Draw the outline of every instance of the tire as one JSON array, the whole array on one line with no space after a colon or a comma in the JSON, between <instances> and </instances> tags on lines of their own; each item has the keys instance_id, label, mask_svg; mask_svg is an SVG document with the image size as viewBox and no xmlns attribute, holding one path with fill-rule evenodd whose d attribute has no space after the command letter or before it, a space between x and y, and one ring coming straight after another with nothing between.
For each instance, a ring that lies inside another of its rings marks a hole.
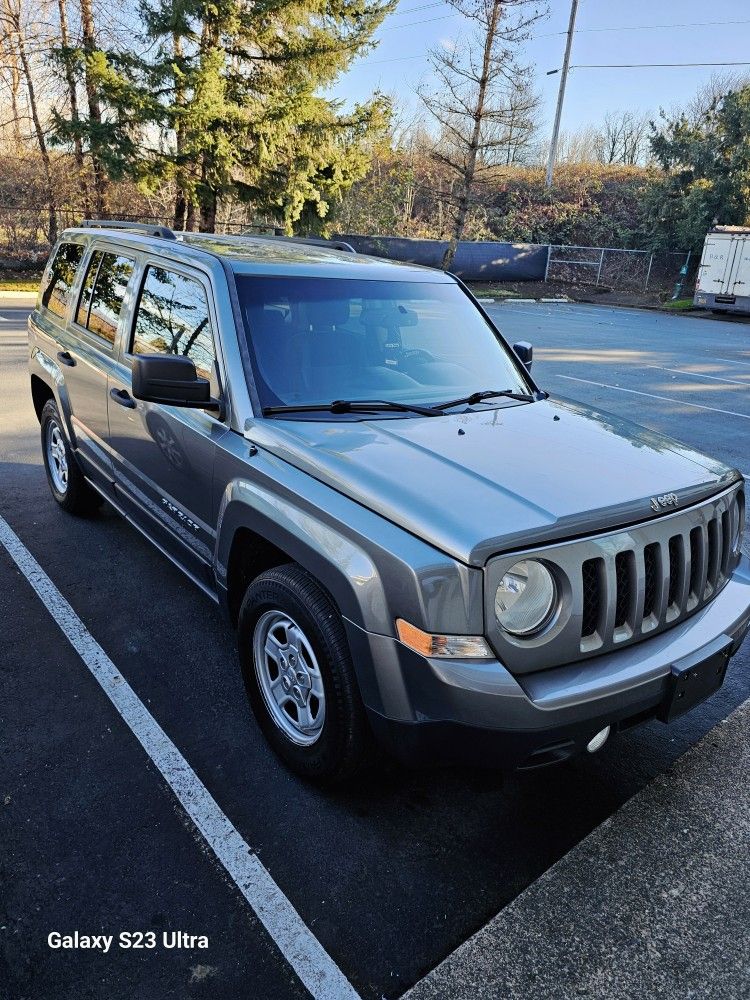
<instances>
[{"instance_id":1,"label":"tire","mask_svg":"<svg viewBox=\"0 0 750 1000\"><path fill-rule=\"evenodd\" d=\"M54 498L61 508L74 515L84 516L92 514L104 500L86 481L68 442L55 400L51 399L44 404L41 415L41 437L43 458L49 486Z\"/></svg>"},{"instance_id":2,"label":"tire","mask_svg":"<svg viewBox=\"0 0 750 1000\"><path fill-rule=\"evenodd\" d=\"M373 741L358 687L340 613L322 587L303 568L291 563L264 572L248 586L240 611L238 625L239 655L249 702L258 724L270 746L289 768L303 777L324 784L339 784L351 778L368 762ZM275 651L273 657L265 652L267 642ZM276 700L285 699L283 707Z\"/></svg>"}]
</instances>

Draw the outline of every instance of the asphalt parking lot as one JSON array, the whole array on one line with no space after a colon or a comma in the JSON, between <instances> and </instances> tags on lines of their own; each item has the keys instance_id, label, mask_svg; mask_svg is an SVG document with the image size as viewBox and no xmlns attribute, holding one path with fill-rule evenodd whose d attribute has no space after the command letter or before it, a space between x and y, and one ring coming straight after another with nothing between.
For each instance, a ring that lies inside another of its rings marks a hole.
<instances>
[{"instance_id":1,"label":"asphalt parking lot","mask_svg":"<svg viewBox=\"0 0 750 1000\"><path fill-rule=\"evenodd\" d=\"M322 793L291 776L268 752L247 711L233 639L216 608L107 506L91 521L72 519L59 512L47 489L26 372L25 311L0 307L0 513L194 771L357 994L363 998L399 997L498 913L640 789L670 770L677 758L750 696L750 648L736 656L724 687L715 697L669 729L655 722L624 735L596 754L547 771L507 777L467 770L431 772L386 771L345 793ZM0 885L0 999L21 1000L71 997L107 1000L200 996L223 998L304 997L305 989L164 780L4 549L0 545L0 609L5 632L0 650ZM549 391L613 411L709 452L750 474L750 324L590 306L505 303L489 307L509 339L534 342L536 379ZM47 934L77 930L93 934L172 929L209 937L206 950L74 952L50 951Z\"/></svg>"}]
</instances>

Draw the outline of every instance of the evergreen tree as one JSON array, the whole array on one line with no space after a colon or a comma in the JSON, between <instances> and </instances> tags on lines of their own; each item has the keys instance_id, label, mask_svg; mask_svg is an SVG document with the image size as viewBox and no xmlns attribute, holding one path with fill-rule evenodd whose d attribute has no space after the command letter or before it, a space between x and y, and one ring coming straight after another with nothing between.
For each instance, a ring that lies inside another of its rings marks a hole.
<instances>
[{"instance_id":1,"label":"evergreen tree","mask_svg":"<svg viewBox=\"0 0 750 1000\"><path fill-rule=\"evenodd\" d=\"M722 224L750 224L750 86L746 86L716 101L696 120L682 116L667 122L660 132L655 129L651 141L652 152L663 173L648 192L647 207L659 248L700 249L707 231L715 221Z\"/></svg>"},{"instance_id":2,"label":"evergreen tree","mask_svg":"<svg viewBox=\"0 0 750 1000\"><path fill-rule=\"evenodd\" d=\"M219 0L142 0L143 56L100 52L85 55L88 79L95 80L102 109L98 122L89 117L85 125L96 132L109 177L132 176L148 187L168 178L175 182L174 223L179 227L193 228L196 212L201 230L214 231L219 200L228 197L251 203L257 212L270 213L290 231L296 222L315 229L323 227L332 202L367 170L368 146L386 127L390 105L380 94L348 113L320 95L356 57L371 47L375 30L395 4L395 0ZM74 132L73 122L61 122L57 134L69 140Z\"/></svg>"}]
</instances>

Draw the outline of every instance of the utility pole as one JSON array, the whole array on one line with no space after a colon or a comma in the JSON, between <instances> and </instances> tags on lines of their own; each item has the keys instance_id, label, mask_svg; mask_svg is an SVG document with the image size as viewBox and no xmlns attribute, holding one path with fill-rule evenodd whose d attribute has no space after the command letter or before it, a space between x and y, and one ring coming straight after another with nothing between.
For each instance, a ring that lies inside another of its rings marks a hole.
<instances>
[{"instance_id":1,"label":"utility pole","mask_svg":"<svg viewBox=\"0 0 750 1000\"><path fill-rule=\"evenodd\" d=\"M570 59L571 49L577 12L578 0L572 0L569 24L558 95L556 110L547 166L545 185L547 189L551 188L556 157L558 138Z\"/></svg>"}]
</instances>

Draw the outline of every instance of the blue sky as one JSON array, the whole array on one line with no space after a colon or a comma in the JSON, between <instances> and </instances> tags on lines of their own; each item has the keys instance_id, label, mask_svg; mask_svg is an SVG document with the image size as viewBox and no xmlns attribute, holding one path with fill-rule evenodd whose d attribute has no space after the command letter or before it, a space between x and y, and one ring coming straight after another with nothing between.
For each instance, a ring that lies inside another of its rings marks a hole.
<instances>
[{"instance_id":1,"label":"blue sky","mask_svg":"<svg viewBox=\"0 0 750 1000\"><path fill-rule=\"evenodd\" d=\"M750 4L745 0L630 0L625 4L603 0L580 0L570 65L597 63L622 63L750 61ZM399 6L378 31L379 46L369 55L358 60L334 88L334 95L348 102L365 99L378 89L395 97L408 113L419 107L414 91L421 80L429 80L428 48L460 36L462 18L440 0L400 0ZM693 67L653 69L573 69L569 76L562 127L566 132L599 121L607 111L634 109L657 112L661 106L668 110L687 100L717 69ZM554 112L559 76L546 76L546 71L561 66L570 8L569 0L550 0L550 16L535 25L532 38L525 46L525 60L536 68L536 84L542 94L548 133ZM641 30L640 26L672 25ZM603 28L620 28L612 31L594 30Z\"/></svg>"}]
</instances>

